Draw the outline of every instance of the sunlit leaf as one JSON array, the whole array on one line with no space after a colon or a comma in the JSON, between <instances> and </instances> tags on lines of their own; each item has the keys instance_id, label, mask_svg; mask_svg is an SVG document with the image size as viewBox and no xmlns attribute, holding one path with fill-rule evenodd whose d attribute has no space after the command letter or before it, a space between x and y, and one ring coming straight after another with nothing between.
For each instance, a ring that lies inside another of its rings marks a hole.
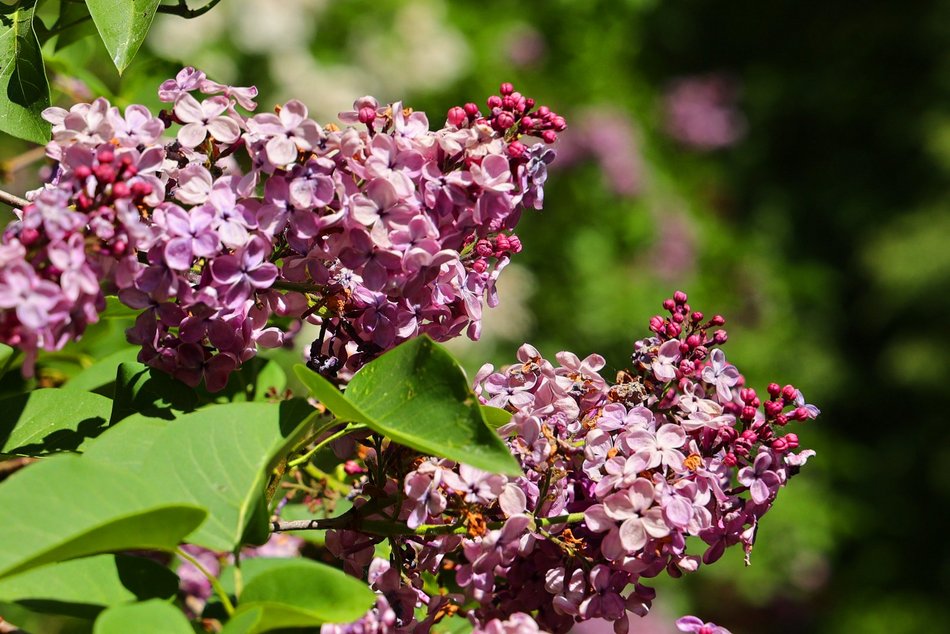
<instances>
[{"instance_id":1,"label":"sunlit leaf","mask_svg":"<svg viewBox=\"0 0 950 634\"><path fill-rule=\"evenodd\" d=\"M107 427L112 406L110 399L93 393L70 389L57 389L47 388L0 399L0 453L10 455L40 456L57 452L78 450L86 441L101 434Z\"/></svg>"},{"instance_id":2,"label":"sunlit leaf","mask_svg":"<svg viewBox=\"0 0 950 634\"><path fill-rule=\"evenodd\" d=\"M0 131L37 143L46 143L50 136L50 124L41 118L42 111L50 105L50 93L39 43L33 25L36 0L22 0L14 5L0 4Z\"/></svg>"},{"instance_id":3,"label":"sunlit leaf","mask_svg":"<svg viewBox=\"0 0 950 634\"><path fill-rule=\"evenodd\" d=\"M138 51L150 28L160 0L86 0L87 6L98 31L114 64L120 73L124 71Z\"/></svg>"},{"instance_id":4,"label":"sunlit leaf","mask_svg":"<svg viewBox=\"0 0 950 634\"><path fill-rule=\"evenodd\" d=\"M136 634L195 634L181 610L166 602L158 600L151 600L145 602L123 605L111 608L103 612L96 621L93 630L93 634L128 634L132 632Z\"/></svg>"}]
</instances>

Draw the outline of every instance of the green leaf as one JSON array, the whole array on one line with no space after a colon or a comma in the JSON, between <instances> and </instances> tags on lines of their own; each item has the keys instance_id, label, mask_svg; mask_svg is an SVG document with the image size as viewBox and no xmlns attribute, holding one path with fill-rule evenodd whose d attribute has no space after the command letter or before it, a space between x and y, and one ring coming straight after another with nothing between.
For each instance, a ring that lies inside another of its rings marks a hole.
<instances>
[{"instance_id":1,"label":"green leaf","mask_svg":"<svg viewBox=\"0 0 950 634\"><path fill-rule=\"evenodd\" d=\"M95 622L93 634L128 634L132 632L139 634L195 634L181 610L165 602L158 600L151 600L145 602L119 606L110 608L103 612Z\"/></svg>"},{"instance_id":2,"label":"green leaf","mask_svg":"<svg viewBox=\"0 0 950 634\"><path fill-rule=\"evenodd\" d=\"M202 522L207 512L195 506L169 502L160 495L163 483L108 465L71 455L64 455L45 460L21 470L0 485L0 507L5 515L0 527L0 571L0 579L44 564L105 552L138 549L172 550ZM42 495L43 504L37 504L37 495Z\"/></svg>"},{"instance_id":3,"label":"green leaf","mask_svg":"<svg viewBox=\"0 0 950 634\"><path fill-rule=\"evenodd\" d=\"M264 610L259 607L238 612L223 627L221 634L251 634L256 631L259 631L260 625L264 615Z\"/></svg>"},{"instance_id":4,"label":"green leaf","mask_svg":"<svg viewBox=\"0 0 950 634\"><path fill-rule=\"evenodd\" d=\"M115 296L106 296L106 309L100 315L100 319L133 319L139 315L142 311L141 309L136 309L129 307L124 304Z\"/></svg>"},{"instance_id":5,"label":"green leaf","mask_svg":"<svg viewBox=\"0 0 950 634\"><path fill-rule=\"evenodd\" d=\"M512 414L506 410L486 405L481 405L480 407L483 418L491 428L496 429L505 425L511 420Z\"/></svg>"},{"instance_id":6,"label":"green leaf","mask_svg":"<svg viewBox=\"0 0 950 634\"><path fill-rule=\"evenodd\" d=\"M107 554L47 565L0 581L0 601L15 601L34 611L93 618L104 608L131 602L155 598L170 599L177 595L179 578L166 567L143 557Z\"/></svg>"},{"instance_id":7,"label":"green leaf","mask_svg":"<svg viewBox=\"0 0 950 634\"><path fill-rule=\"evenodd\" d=\"M119 364L117 371L111 422L114 423L135 413L141 413L148 416L170 420L175 418L182 413L194 410L198 403L198 397L194 390L165 373L148 367L140 363L123 363Z\"/></svg>"},{"instance_id":8,"label":"green leaf","mask_svg":"<svg viewBox=\"0 0 950 634\"><path fill-rule=\"evenodd\" d=\"M245 612L262 609L263 617L257 626L243 631L255 633L273 629L293 627L314 627L324 623L346 623L361 618L375 603L375 594L362 582L334 568L307 559L289 559L257 575L246 584L235 617L242 616Z\"/></svg>"},{"instance_id":9,"label":"green leaf","mask_svg":"<svg viewBox=\"0 0 950 634\"><path fill-rule=\"evenodd\" d=\"M63 29L58 32L55 48L56 52L86 37L95 34L95 26L89 18L90 16L88 9L84 3L76 2L61 2L59 16L52 30Z\"/></svg>"},{"instance_id":10,"label":"green leaf","mask_svg":"<svg viewBox=\"0 0 950 634\"><path fill-rule=\"evenodd\" d=\"M365 366L354 375L343 395L322 378L298 365L297 373L319 399L341 419L359 422L399 443L428 454L447 458L491 472L517 475L521 473L517 462L501 439L486 423L477 399L469 386L463 370L447 351L427 337L418 337L396 347Z\"/></svg>"},{"instance_id":11,"label":"green leaf","mask_svg":"<svg viewBox=\"0 0 950 634\"><path fill-rule=\"evenodd\" d=\"M50 124L43 120L41 114L50 104L50 93L39 42L33 27L33 22L36 0L22 0L12 6L0 5L0 131L44 145L50 138Z\"/></svg>"},{"instance_id":12,"label":"green leaf","mask_svg":"<svg viewBox=\"0 0 950 634\"><path fill-rule=\"evenodd\" d=\"M0 423L0 453L11 455L42 456L52 453L78 450L86 441L99 435L106 429L112 405L108 398L87 392L68 389L57 389L47 388L0 399L0 410L3 414Z\"/></svg>"},{"instance_id":13,"label":"green leaf","mask_svg":"<svg viewBox=\"0 0 950 634\"><path fill-rule=\"evenodd\" d=\"M239 542L254 514L271 469L303 436L315 411L301 399L277 404L241 403L219 405L185 415L174 421L158 436L143 462L142 470L153 481L159 483L168 500L191 502L210 511L208 519L197 531L188 536L188 541L214 550L232 550ZM258 520L265 525L268 518L264 514Z\"/></svg>"},{"instance_id":14,"label":"green leaf","mask_svg":"<svg viewBox=\"0 0 950 634\"><path fill-rule=\"evenodd\" d=\"M103 42L120 75L132 60L143 42L150 28L160 0L86 0L87 6Z\"/></svg>"},{"instance_id":15,"label":"green leaf","mask_svg":"<svg viewBox=\"0 0 950 634\"><path fill-rule=\"evenodd\" d=\"M105 463L131 471L140 471L146 455L168 425L168 421L137 414L122 420L120 425L115 425L83 447L84 459Z\"/></svg>"},{"instance_id":16,"label":"green leaf","mask_svg":"<svg viewBox=\"0 0 950 634\"><path fill-rule=\"evenodd\" d=\"M69 379L66 385L68 389L91 391L95 391L106 396L113 396L118 367L122 363L136 364L140 347L125 347L108 355Z\"/></svg>"},{"instance_id":17,"label":"green leaf","mask_svg":"<svg viewBox=\"0 0 950 634\"><path fill-rule=\"evenodd\" d=\"M241 365L240 369L229 376L228 382L224 389L215 393L208 393L202 385L197 390L201 402L214 403L254 401L263 401L267 400L270 388L274 388L277 394L281 394L286 386L287 382L286 374L277 362L259 357L255 357Z\"/></svg>"},{"instance_id":18,"label":"green leaf","mask_svg":"<svg viewBox=\"0 0 950 634\"><path fill-rule=\"evenodd\" d=\"M5 344L0 343L0 376L8 370L8 364L12 364L12 360L17 350Z\"/></svg>"}]
</instances>

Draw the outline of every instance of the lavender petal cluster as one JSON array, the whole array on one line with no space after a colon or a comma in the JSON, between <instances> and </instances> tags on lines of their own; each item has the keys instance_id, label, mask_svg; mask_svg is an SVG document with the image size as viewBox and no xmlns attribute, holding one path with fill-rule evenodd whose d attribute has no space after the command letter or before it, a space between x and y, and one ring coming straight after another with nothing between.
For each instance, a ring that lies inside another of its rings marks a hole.
<instances>
[{"instance_id":1,"label":"lavender petal cluster","mask_svg":"<svg viewBox=\"0 0 950 634\"><path fill-rule=\"evenodd\" d=\"M665 573L675 578L718 560L728 546L740 546L749 558L759 524L780 491L814 452L800 449L797 435L786 431L787 424L811 420L819 413L794 386L771 384L761 399L721 350L727 339L723 318L691 310L685 293L678 292L663 304L669 314L651 319L652 336L635 342L630 368L610 380L600 375L606 361L596 353L583 358L562 351L553 364L527 343L518 350L516 363L498 371L486 364L475 378L475 390L484 404L510 411L510 422L498 429L524 470L517 478L488 473L443 459L421 457L408 465L389 456L390 474L386 483L375 482L356 498L363 505L381 488L387 500L400 499L398 505L371 517L396 517L413 533L399 538L404 575L413 580L424 575L449 575L463 594L468 616L480 632L567 632L575 623L599 617L612 622L618 634L627 632L630 614L645 615L656 595L648 580ZM327 541L353 574L361 574L372 557L372 537L357 530L334 530ZM684 631L725 632L724 628L685 616L678 624ZM384 632L417 632L415 621L396 618Z\"/></svg>"},{"instance_id":2,"label":"lavender petal cluster","mask_svg":"<svg viewBox=\"0 0 950 634\"><path fill-rule=\"evenodd\" d=\"M104 295L113 294L140 313L127 338L141 347L140 360L194 387L203 381L211 392L223 388L229 375L263 348L283 345L303 320L318 326L320 335L310 348L310 365L328 376L345 377L385 350L422 333L442 342L458 335L479 336L483 303L497 305L496 279L522 243L513 232L524 207L540 208L547 167L554 155L547 146L565 126L564 119L503 83L501 95L490 97L488 116L469 103L460 119L453 107L443 128L431 130L426 114L364 96L339 117L344 125L316 123L303 103L293 100L266 113L255 113L256 88L219 85L191 67L161 85L158 96L169 106L156 116L140 105L122 111L103 100L43 112L54 132L46 153L58 163L54 180L35 193L0 241L0 341L25 349L29 373L38 349L53 350L80 336L104 308ZM297 324L289 329L274 327L274 317ZM525 145L525 135L541 137L542 143Z\"/></svg>"}]
</instances>

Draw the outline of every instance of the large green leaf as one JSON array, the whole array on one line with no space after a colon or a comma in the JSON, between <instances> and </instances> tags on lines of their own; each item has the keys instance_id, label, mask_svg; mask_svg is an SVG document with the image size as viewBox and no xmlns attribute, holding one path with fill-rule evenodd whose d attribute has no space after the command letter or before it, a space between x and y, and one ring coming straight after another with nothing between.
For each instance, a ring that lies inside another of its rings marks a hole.
<instances>
[{"instance_id":1,"label":"large green leaf","mask_svg":"<svg viewBox=\"0 0 950 634\"><path fill-rule=\"evenodd\" d=\"M343 395L323 378L301 366L296 369L298 375L320 400L341 419L357 421L399 443L428 454L447 458L492 472L516 475L521 473L518 464L500 437L487 425L477 399L469 386L463 370L447 351L427 337L419 337L397 346L356 372Z\"/></svg>"},{"instance_id":2,"label":"large green leaf","mask_svg":"<svg viewBox=\"0 0 950 634\"><path fill-rule=\"evenodd\" d=\"M8 365L12 363L11 360L16 352L17 350L5 344L0 343L0 376L8 369Z\"/></svg>"},{"instance_id":3,"label":"large green leaf","mask_svg":"<svg viewBox=\"0 0 950 634\"><path fill-rule=\"evenodd\" d=\"M69 389L56 389L48 388L0 399L0 453L11 455L41 456L57 452L78 450L88 439L96 437L106 429L112 407L111 399L95 394Z\"/></svg>"},{"instance_id":4,"label":"large green leaf","mask_svg":"<svg viewBox=\"0 0 950 634\"><path fill-rule=\"evenodd\" d=\"M111 397L114 395L114 385L116 381L118 366L122 363L136 364L140 348L134 347L124 347L102 358L69 379L66 385L70 389L92 391Z\"/></svg>"},{"instance_id":5,"label":"large green leaf","mask_svg":"<svg viewBox=\"0 0 950 634\"><path fill-rule=\"evenodd\" d=\"M116 467L71 455L64 455L51 458L21 470L0 485L0 504L4 517L0 530L0 578L44 564L105 552L138 549L172 550L203 521L206 512L198 506L168 501L162 494L163 483ZM42 504L37 504L38 496L42 496Z\"/></svg>"},{"instance_id":6,"label":"large green leaf","mask_svg":"<svg viewBox=\"0 0 950 634\"><path fill-rule=\"evenodd\" d=\"M202 385L196 391L202 403L214 403L256 401L266 401L271 388L280 396L287 384L287 378L285 372L277 362L259 357L255 357L243 364L239 370L231 374L226 385L221 391L214 393L207 392Z\"/></svg>"},{"instance_id":7,"label":"large green leaf","mask_svg":"<svg viewBox=\"0 0 950 634\"><path fill-rule=\"evenodd\" d=\"M123 362L118 365L116 376L111 422L115 423L135 413L169 420L178 417L181 413L194 410L198 404L198 397L196 391L167 374L136 362L132 363Z\"/></svg>"},{"instance_id":8,"label":"large green leaf","mask_svg":"<svg viewBox=\"0 0 950 634\"><path fill-rule=\"evenodd\" d=\"M264 610L259 607L240 611L231 618L225 625L220 634L251 634L259 629L264 616Z\"/></svg>"},{"instance_id":9,"label":"large green leaf","mask_svg":"<svg viewBox=\"0 0 950 634\"><path fill-rule=\"evenodd\" d=\"M50 125L42 119L41 112L50 105L50 94L39 42L35 33L33 23L36 0L22 0L11 6L0 4L0 131L37 143L46 143L50 137Z\"/></svg>"},{"instance_id":10,"label":"large green leaf","mask_svg":"<svg viewBox=\"0 0 950 634\"><path fill-rule=\"evenodd\" d=\"M185 415L170 423L156 439L144 459L142 469L152 481L161 483L163 492L170 500L189 501L209 510L208 520L187 538L189 542L217 550L232 550L239 542L253 516L264 489L269 472L280 458L298 442L307 429L314 410L301 399L276 404L242 403L219 405ZM267 516L257 518L266 527Z\"/></svg>"},{"instance_id":11,"label":"large green leaf","mask_svg":"<svg viewBox=\"0 0 950 634\"><path fill-rule=\"evenodd\" d=\"M118 71L122 73L132 60L143 42L150 28L160 0L86 0L87 6L103 42Z\"/></svg>"},{"instance_id":12,"label":"large green leaf","mask_svg":"<svg viewBox=\"0 0 950 634\"><path fill-rule=\"evenodd\" d=\"M240 597L240 604L235 616L239 617L248 611L263 610L263 617L257 625L242 631L256 633L275 629L293 627L314 627L324 623L347 623L360 618L371 608L375 600L375 594L362 582L334 568L307 559L287 559L248 580Z\"/></svg>"},{"instance_id":13,"label":"large green leaf","mask_svg":"<svg viewBox=\"0 0 950 634\"><path fill-rule=\"evenodd\" d=\"M168 425L169 421L136 414L125 419L121 423L110 428L100 437L93 440L83 447L83 454L87 460L94 460L132 471L139 471L147 454Z\"/></svg>"},{"instance_id":14,"label":"large green leaf","mask_svg":"<svg viewBox=\"0 0 950 634\"><path fill-rule=\"evenodd\" d=\"M181 634L195 634L183 612L166 602L158 600L151 600L144 602L118 606L105 610L95 622L93 634Z\"/></svg>"},{"instance_id":15,"label":"large green leaf","mask_svg":"<svg viewBox=\"0 0 950 634\"><path fill-rule=\"evenodd\" d=\"M34 611L92 618L104 608L131 602L155 598L170 599L177 593L179 582L177 576L166 567L146 558L123 555L104 554L40 567L0 581L0 601L15 601Z\"/></svg>"}]
</instances>

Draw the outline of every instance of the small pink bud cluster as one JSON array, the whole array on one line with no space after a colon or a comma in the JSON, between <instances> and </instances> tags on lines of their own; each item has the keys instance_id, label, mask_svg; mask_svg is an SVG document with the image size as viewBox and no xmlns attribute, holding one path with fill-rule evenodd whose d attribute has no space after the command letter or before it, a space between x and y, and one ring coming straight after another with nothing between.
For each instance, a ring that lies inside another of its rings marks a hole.
<instances>
[{"instance_id":1,"label":"small pink bud cluster","mask_svg":"<svg viewBox=\"0 0 950 634\"><path fill-rule=\"evenodd\" d=\"M310 365L328 376L350 373L385 350L422 333L441 341L463 334L479 337L483 301L496 306L495 281L521 243L513 231L525 207L540 208L552 150L539 143L512 156L505 134L485 119L431 131L425 114L364 96L339 118L355 127L322 126L309 118L306 106L293 100L269 113L243 115L237 108L254 111L256 89L219 85L191 67L161 85L158 96L171 106L156 117L142 106L130 106L123 114L105 100L44 111L54 130L47 152L59 164L55 181L37 193L0 242L0 340L26 349L31 363L38 348L56 349L81 335L86 325L97 320L107 293L117 293L123 303L142 311L127 336L143 348L139 359L193 386L203 381L211 392L223 388L231 372L256 354L258 347L281 346L304 320L321 328L311 348ZM528 112L527 99L509 90L505 97L515 112ZM531 131L563 126L563 119L549 117ZM290 330L274 327L272 316L292 321Z\"/></svg>"},{"instance_id":2,"label":"small pink bud cluster","mask_svg":"<svg viewBox=\"0 0 950 634\"><path fill-rule=\"evenodd\" d=\"M443 459L412 459L397 445L364 454L366 461L387 466L382 481L377 468L368 468L354 506L367 509L365 520L397 518L409 529L392 541L410 588L422 588L423 574L452 574L463 595L456 606L477 605L467 613L479 631L528 631L567 632L575 623L598 617L609 620L618 634L626 633L629 613L645 615L656 593L646 582L664 572L675 578L718 560L728 546L741 545L750 554L759 523L782 488L814 452L798 451L798 437L782 430L789 421L815 417L818 413L793 386L769 385L769 401L762 402L717 345L721 316L707 320L688 306L686 294L678 292L664 304L671 317L654 319L650 328L660 336L637 341L631 367L611 382L600 375L606 361L596 353L582 359L568 352L559 353L554 365L527 343L518 350L517 363L497 372L488 364L477 374L475 388L483 403L512 413L510 422L498 429L524 471L518 478L496 475ZM374 536L361 532L358 523L353 529L329 531L327 545L358 576L373 558ZM726 632L723 628L686 616L677 623L683 631ZM411 632L417 624L407 609L381 632ZM690 536L707 543L703 552L691 552ZM432 597L417 595L420 606Z\"/></svg>"},{"instance_id":3,"label":"small pink bud cluster","mask_svg":"<svg viewBox=\"0 0 950 634\"><path fill-rule=\"evenodd\" d=\"M489 113L486 117L475 103L469 103L451 108L448 112L447 123L457 128L485 125L502 134L510 141L508 151L513 158L520 158L527 148L519 139L522 135L540 137L546 144L554 143L557 139L557 133L567 128L565 119L545 106L540 106L535 110L536 103L534 99L525 96L515 90L512 84L507 82L500 85L500 94L489 97L487 101Z\"/></svg>"}]
</instances>

